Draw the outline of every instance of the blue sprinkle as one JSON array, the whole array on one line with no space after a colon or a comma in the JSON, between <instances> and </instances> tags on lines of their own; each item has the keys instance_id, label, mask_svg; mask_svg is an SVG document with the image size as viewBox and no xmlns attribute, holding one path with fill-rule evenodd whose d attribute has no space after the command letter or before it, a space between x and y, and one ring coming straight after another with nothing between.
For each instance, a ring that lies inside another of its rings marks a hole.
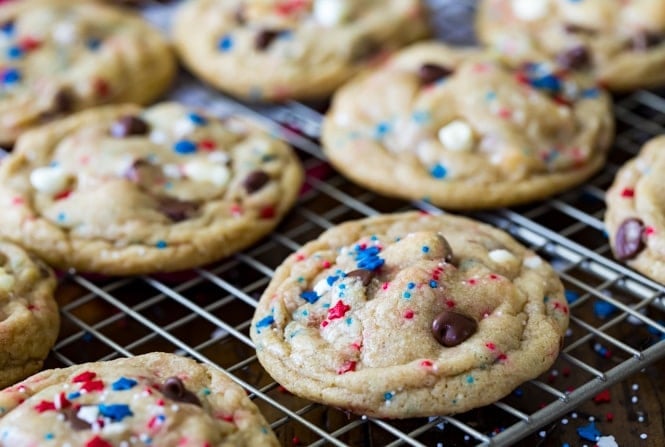
<instances>
[{"instance_id":1,"label":"blue sprinkle","mask_svg":"<svg viewBox=\"0 0 665 447\"><path fill-rule=\"evenodd\" d=\"M50 440L54 439L55 435L52 433L46 433L44 437L46 440Z\"/></svg>"},{"instance_id":2,"label":"blue sprinkle","mask_svg":"<svg viewBox=\"0 0 665 447\"><path fill-rule=\"evenodd\" d=\"M595 300L593 307L595 316L602 319L605 319L609 317L618 310L617 307L610 303L602 300Z\"/></svg>"},{"instance_id":3,"label":"blue sprinkle","mask_svg":"<svg viewBox=\"0 0 665 447\"><path fill-rule=\"evenodd\" d=\"M159 249L164 249L168 246L167 242L163 240L160 240L156 242L155 246Z\"/></svg>"},{"instance_id":4,"label":"blue sprinkle","mask_svg":"<svg viewBox=\"0 0 665 447\"><path fill-rule=\"evenodd\" d=\"M353 319L349 317L350 318L346 318L345 323L346 321L346 324L350 326L352 324L353 320Z\"/></svg>"},{"instance_id":5,"label":"blue sprinkle","mask_svg":"<svg viewBox=\"0 0 665 447\"><path fill-rule=\"evenodd\" d=\"M381 267L386 261L379 257L372 257L360 260L357 265L359 269L375 270Z\"/></svg>"},{"instance_id":6,"label":"blue sprinkle","mask_svg":"<svg viewBox=\"0 0 665 447\"><path fill-rule=\"evenodd\" d=\"M407 288L410 289L411 289L415 288L415 284L416 283L410 282L407 284Z\"/></svg>"},{"instance_id":7,"label":"blue sprinkle","mask_svg":"<svg viewBox=\"0 0 665 447\"><path fill-rule=\"evenodd\" d=\"M340 284L339 287L339 289L343 289L342 290L346 288L346 284Z\"/></svg>"},{"instance_id":8,"label":"blue sprinkle","mask_svg":"<svg viewBox=\"0 0 665 447\"><path fill-rule=\"evenodd\" d=\"M430 121L431 118L429 113L426 111L414 111L412 115L412 119L415 123L420 124L424 124Z\"/></svg>"},{"instance_id":9,"label":"blue sprinkle","mask_svg":"<svg viewBox=\"0 0 665 447\"><path fill-rule=\"evenodd\" d=\"M377 239L379 238L375 235L372 235L370 238L370 240L375 241L379 240Z\"/></svg>"},{"instance_id":10,"label":"blue sprinkle","mask_svg":"<svg viewBox=\"0 0 665 447\"><path fill-rule=\"evenodd\" d=\"M473 376L470 375L466 377L466 382L469 384L473 384L475 380L473 377Z\"/></svg>"},{"instance_id":11,"label":"blue sprinkle","mask_svg":"<svg viewBox=\"0 0 665 447\"><path fill-rule=\"evenodd\" d=\"M524 394L524 390L522 388L518 388L514 390L513 394L518 397L522 397Z\"/></svg>"},{"instance_id":12,"label":"blue sprinkle","mask_svg":"<svg viewBox=\"0 0 665 447\"><path fill-rule=\"evenodd\" d=\"M431 249L427 246L423 246L421 249L423 253L428 253L430 250Z\"/></svg>"},{"instance_id":13,"label":"blue sprinkle","mask_svg":"<svg viewBox=\"0 0 665 447\"><path fill-rule=\"evenodd\" d=\"M192 112L188 114L188 118L195 124L199 126L203 126L207 124L208 120L204 117L198 114Z\"/></svg>"},{"instance_id":14,"label":"blue sprinkle","mask_svg":"<svg viewBox=\"0 0 665 447\"><path fill-rule=\"evenodd\" d=\"M7 84L11 84L18 83L21 79L21 75L18 69L14 68L7 68L2 74L2 83Z\"/></svg>"},{"instance_id":15,"label":"blue sprinkle","mask_svg":"<svg viewBox=\"0 0 665 447\"><path fill-rule=\"evenodd\" d=\"M442 179L446 177L447 173L447 169L443 166L440 164L436 164L431 170L430 172L431 176L437 179Z\"/></svg>"},{"instance_id":16,"label":"blue sprinkle","mask_svg":"<svg viewBox=\"0 0 665 447\"><path fill-rule=\"evenodd\" d=\"M488 91L485 95L485 99L488 101L492 101L492 100L496 99L497 96L495 92L493 91Z\"/></svg>"},{"instance_id":17,"label":"blue sprinkle","mask_svg":"<svg viewBox=\"0 0 665 447\"><path fill-rule=\"evenodd\" d=\"M62 212L59 212L57 216L57 221L60 222L64 222L66 219L66 214Z\"/></svg>"},{"instance_id":18,"label":"blue sprinkle","mask_svg":"<svg viewBox=\"0 0 665 447\"><path fill-rule=\"evenodd\" d=\"M202 393L202 394L206 396L211 394L211 390L208 388L203 388Z\"/></svg>"},{"instance_id":19,"label":"blue sprinkle","mask_svg":"<svg viewBox=\"0 0 665 447\"><path fill-rule=\"evenodd\" d=\"M101 39L97 38L91 38L87 40L86 45L89 50L94 51L98 50L102 43Z\"/></svg>"},{"instance_id":20,"label":"blue sprinkle","mask_svg":"<svg viewBox=\"0 0 665 447\"><path fill-rule=\"evenodd\" d=\"M71 393L70 392L67 396L67 399L72 400L79 398L81 395L82 394L78 391L76 391Z\"/></svg>"},{"instance_id":21,"label":"blue sprinkle","mask_svg":"<svg viewBox=\"0 0 665 447\"><path fill-rule=\"evenodd\" d=\"M411 297L411 293L409 292L405 292L404 291L403 296L406 299L410 299Z\"/></svg>"},{"instance_id":22,"label":"blue sprinkle","mask_svg":"<svg viewBox=\"0 0 665 447\"><path fill-rule=\"evenodd\" d=\"M594 99L599 97L600 93L599 89L595 88L590 88L582 91L581 94L582 98Z\"/></svg>"},{"instance_id":23,"label":"blue sprinkle","mask_svg":"<svg viewBox=\"0 0 665 447\"><path fill-rule=\"evenodd\" d=\"M580 298L580 294L575 291L571 290L565 290L564 294L565 294L566 301L570 304L574 303L576 301Z\"/></svg>"},{"instance_id":24,"label":"blue sprinkle","mask_svg":"<svg viewBox=\"0 0 665 447\"><path fill-rule=\"evenodd\" d=\"M384 395L384 399L387 400L391 400L393 397L393 393L389 392L386 392Z\"/></svg>"},{"instance_id":25,"label":"blue sprinkle","mask_svg":"<svg viewBox=\"0 0 665 447\"><path fill-rule=\"evenodd\" d=\"M223 52L227 52L231 50L233 47L233 39L231 35L227 34L223 36L222 36L218 44L218 49Z\"/></svg>"},{"instance_id":26,"label":"blue sprinkle","mask_svg":"<svg viewBox=\"0 0 665 447\"><path fill-rule=\"evenodd\" d=\"M11 46L7 51L7 55L8 59L12 59L13 60L21 58L24 54L23 50L20 48L16 46Z\"/></svg>"},{"instance_id":27,"label":"blue sprinkle","mask_svg":"<svg viewBox=\"0 0 665 447\"><path fill-rule=\"evenodd\" d=\"M175 143L173 150L179 154L191 154L196 152L196 145L194 142L187 140L180 140Z\"/></svg>"},{"instance_id":28,"label":"blue sprinkle","mask_svg":"<svg viewBox=\"0 0 665 447\"><path fill-rule=\"evenodd\" d=\"M595 427L595 422L591 422L589 425L577 428L577 432L579 436L583 439L594 442L598 439L601 435L600 431Z\"/></svg>"},{"instance_id":29,"label":"blue sprinkle","mask_svg":"<svg viewBox=\"0 0 665 447\"><path fill-rule=\"evenodd\" d=\"M116 391L123 390L128 390L134 387L137 383L135 380L126 378L127 377L122 377L116 381L112 383L112 390Z\"/></svg>"},{"instance_id":30,"label":"blue sprinkle","mask_svg":"<svg viewBox=\"0 0 665 447\"><path fill-rule=\"evenodd\" d=\"M108 405L104 404L98 404L99 413L103 416L109 418L111 421L116 422L122 421L125 417L134 416L130 409L128 405L124 404L112 404Z\"/></svg>"},{"instance_id":31,"label":"blue sprinkle","mask_svg":"<svg viewBox=\"0 0 665 447\"><path fill-rule=\"evenodd\" d=\"M89 342L93 340L94 338L92 334L90 332L86 331L85 331L82 337L83 341L85 342Z\"/></svg>"},{"instance_id":32,"label":"blue sprinkle","mask_svg":"<svg viewBox=\"0 0 665 447\"><path fill-rule=\"evenodd\" d=\"M312 304L318 301L320 297L318 295L314 290L309 290L307 291L303 291L300 295L301 299L302 298L309 303Z\"/></svg>"},{"instance_id":33,"label":"blue sprinkle","mask_svg":"<svg viewBox=\"0 0 665 447\"><path fill-rule=\"evenodd\" d=\"M258 329L271 326L275 321L273 316L272 315L268 315L260 320L256 323L256 328Z\"/></svg>"},{"instance_id":34,"label":"blue sprinkle","mask_svg":"<svg viewBox=\"0 0 665 447\"><path fill-rule=\"evenodd\" d=\"M9 35L13 34L14 30L14 22L10 21L8 21L0 25L0 32L1 30L3 34Z\"/></svg>"},{"instance_id":35,"label":"blue sprinkle","mask_svg":"<svg viewBox=\"0 0 665 447\"><path fill-rule=\"evenodd\" d=\"M308 310L304 309L301 314L303 315L301 316L307 317L309 314Z\"/></svg>"},{"instance_id":36,"label":"blue sprinkle","mask_svg":"<svg viewBox=\"0 0 665 447\"><path fill-rule=\"evenodd\" d=\"M437 288L438 286L438 282L434 280L430 280L429 285L432 288Z\"/></svg>"},{"instance_id":37,"label":"blue sprinkle","mask_svg":"<svg viewBox=\"0 0 665 447\"><path fill-rule=\"evenodd\" d=\"M562 447L570 447L570 444L568 443L564 443L563 442Z\"/></svg>"},{"instance_id":38,"label":"blue sprinkle","mask_svg":"<svg viewBox=\"0 0 665 447\"><path fill-rule=\"evenodd\" d=\"M328 276L326 279L327 284L330 286L332 286L333 283L339 279L339 276Z\"/></svg>"},{"instance_id":39,"label":"blue sprinkle","mask_svg":"<svg viewBox=\"0 0 665 447\"><path fill-rule=\"evenodd\" d=\"M561 89L561 83L559 79L555 76L551 74L548 74L541 77L531 79L530 84L535 88L548 91L554 93L558 93Z\"/></svg>"},{"instance_id":40,"label":"blue sprinkle","mask_svg":"<svg viewBox=\"0 0 665 447\"><path fill-rule=\"evenodd\" d=\"M375 137L377 138L381 138L391 131L391 124L388 122L381 122L376 125L375 132Z\"/></svg>"}]
</instances>

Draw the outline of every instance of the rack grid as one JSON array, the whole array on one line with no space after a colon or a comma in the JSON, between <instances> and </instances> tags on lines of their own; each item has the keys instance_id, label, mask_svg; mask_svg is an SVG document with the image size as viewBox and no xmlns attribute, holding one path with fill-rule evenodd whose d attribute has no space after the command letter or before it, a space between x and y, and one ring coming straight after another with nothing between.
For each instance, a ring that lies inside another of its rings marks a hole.
<instances>
[{"instance_id":1,"label":"rack grid","mask_svg":"<svg viewBox=\"0 0 665 447\"><path fill-rule=\"evenodd\" d=\"M274 233L248 249L211 266L182 273L119 278L91 277L69 272L61 276L58 297L62 315L61 335L45 366L55 367L158 351L181 353L222 369L245 388L271 424L283 445L415 445L512 445L564 415L605 388L624 379L665 357L665 287L613 260L603 226L604 194L620 164L635 155L645 140L665 130L665 92L640 91L616 98L617 136L607 166L587 184L543 202L517 208L475 213L471 216L502 228L550 262L562 277L571 306L571 328L555 367L570 377L564 386L543 376L524 384L513 394L492 405L460 415L404 420L381 420L348 414L338 409L312 403L289 394L269 377L257 361L248 332L256 302L281 260L326 229L344 221L381 213L417 209L437 214L443 211L423 201L410 203L384 198L354 185L335 173L324 159L317 141L322 115L317 109L295 101L277 106L246 105L214 91L184 75L170 97L220 114L239 113L259 119L273 132L297 148L307 171L306 185L295 208ZM454 2L434 1L436 21L445 3L454 5L452 13L464 15L473 10L473 0ZM611 303L612 314L600 319L593 310L597 302ZM468 28L460 27L460 41L468 40Z\"/></svg>"}]
</instances>

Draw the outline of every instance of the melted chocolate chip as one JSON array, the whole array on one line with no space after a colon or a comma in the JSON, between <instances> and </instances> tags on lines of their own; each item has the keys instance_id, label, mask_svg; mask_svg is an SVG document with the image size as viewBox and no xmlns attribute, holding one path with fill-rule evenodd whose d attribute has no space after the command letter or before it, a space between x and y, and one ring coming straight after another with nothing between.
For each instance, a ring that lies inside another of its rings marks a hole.
<instances>
[{"instance_id":1,"label":"melted chocolate chip","mask_svg":"<svg viewBox=\"0 0 665 447\"><path fill-rule=\"evenodd\" d=\"M453 70L443 66L436 64L426 63L421 66L418 71L418 76L420 80L423 85L428 85L433 83L441 79L445 78L449 76L453 73Z\"/></svg>"},{"instance_id":2,"label":"melted chocolate chip","mask_svg":"<svg viewBox=\"0 0 665 447\"><path fill-rule=\"evenodd\" d=\"M270 179L267 173L261 170L256 170L249 173L243 182L243 186L249 194L251 194L261 189Z\"/></svg>"},{"instance_id":3,"label":"melted chocolate chip","mask_svg":"<svg viewBox=\"0 0 665 447\"><path fill-rule=\"evenodd\" d=\"M617 259L622 260L626 260L634 258L638 253L642 251L644 247L643 236L645 227L641 220L634 218L624 220L616 232L614 249Z\"/></svg>"},{"instance_id":4,"label":"melted chocolate chip","mask_svg":"<svg viewBox=\"0 0 665 447\"><path fill-rule=\"evenodd\" d=\"M75 96L71 89L66 87L61 89L54 95L50 109L42 113L39 117L41 122L47 122L62 116L64 114L72 112L75 110Z\"/></svg>"},{"instance_id":5,"label":"melted chocolate chip","mask_svg":"<svg viewBox=\"0 0 665 447\"><path fill-rule=\"evenodd\" d=\"M182 381L177 377L168 377L162 386L162 393L168 398L179 402L193 404L201 407L201 402L194 393L186 389Z\"/></svg>"},{"instance_id":6,"label":"melted chocolate chip","mask_svg":"<svg viewBox=\"0 0 665 447\"><path fill-rule=\"evenodd\" d=\"M187 219L193 216L199 210L199 204L195 202L180 200L172 197L162 196L156 197L158 205L159 211L174 222L179 222Z\"/></svg>"},{"instance_id":7,"label":"melted chocolate chip","mask_svg":"<svg viewBox=\"0 0 665 447\"><path fill-rule=\"evenodd\" d=\"M462 343L476 332L478 325L476 321L472 318L462 314L450 311L442 311L434 320L432 326L432 333L437 342L446 347L453 347Z\"/></svg>"},{"instance_id":8,"label":"melted chocolate chip","mask_svg":"<svg viewBox=\"0 0 665 447\"><path fill-rule=\"evenodd\" d=\"M453 252L452 248L447 240L443 235L439 234L438 233L438 237L440 241L440 242L443 246L444 250L444 258L445 262L451 263L453 260L454 255Z\"/></svg>"},{"instance_id":9,"label":"melted chocolate chip","mask_svg":"<svg viewBox=\"0 0 665 447\"><path fill-rule=\"evenodd\" d=\"M164 176L161 168L152 164L144 159L139 159L134 161L124 174L124 177L130 181L142 187L148 187L163 182Z\"/></svg>"},{"instance_id":10,"label":"melted chocolate chip","mask_svg":"<svg viewBox=\"0 0 665 447\"><path fill-rule=\"evenodd\" d=\"M79 407L69 407L63 409L60 411L63 416L73 430L77 431L88 430L93 426L90 423L78 417L77 414L79 410Z\"/></svg>"},{"instance_id":11,"label":"melted chocolate chip","mask_svg":"<svg viewBox=\"0 0 665 447\"><path fill-rule=\"evenodd\" d=\"M132 135L144 135L148 133L150 125L137 116L128 115L120 118L111 125L110 129L110 133L113 137L122 138Z\"/></svg>"},{"instance_id":12,"label":"melted chocolate chip","mask_svg":"<svg viewBox=\"0 0 665 447\"><path fill-rule=\"evenodd\" d=\"M255 41L255 48L262 51L267 49L272 43L283 31L282 30L266 29L262 29L256 36Z\"/></svg>"},{"instance_id":13,"label":"melted chocolate chip","mask_svg":"<svg viewBox=\"0 0 665 447\"><path fill-rule=\"evenodd\" d=\"M568 49L558 54L556 60L558 64L564 68L575 70L590 66L591 61L590 54L586 46L580 45Z\"/></svg>"},{"instance_id":14,"label":"melted chocolate chip","mask_svg":"<svg viewBox=\"0 0 665 447\"><path fill-rule=\"evenodd\" d=\"M631 40L631 48L636 51L645 51L649 49L662 43L665 39L665 35L649 32L642 32L633 36Z\"/></svg>"},{"instance_id":15,"label":"melted chocolate chip","mask_svg":"<svg viewBox=\"0 0 665 447\"><path fill-rule=\"evenodd\" d=\"M356 269L346 274L346 277L357 278L362 282L363 286L367 286L371 280L374 276L374 272L370 270L364 269Z\"/></svg>"}]
</instances>

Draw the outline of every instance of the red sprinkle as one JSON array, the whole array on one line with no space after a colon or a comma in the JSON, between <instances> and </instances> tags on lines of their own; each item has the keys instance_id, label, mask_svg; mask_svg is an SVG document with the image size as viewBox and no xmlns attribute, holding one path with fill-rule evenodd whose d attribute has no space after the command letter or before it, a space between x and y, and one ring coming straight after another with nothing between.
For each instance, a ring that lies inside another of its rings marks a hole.
<instances>
[{"instance_id":1,"label":"red sprinkle","mask_svg":"<svg viewBox=\"0 0 665 447\"><path fill-rule=\"evenodd\" d=\"M445 303L448 308L452 308L455 307L456 304L455 303L453 300L446 300L446 302Z\"/></svg>"},{"instance_id":2,"label":"red sprinkle","mask_svg":"<svg viewBox=\"0 0 665 447\"><path fill-rule=\"evenodd\" d=\"M90 381L96 377L96 373L90 371L86 371L74 377L72 380L73 383L77 383L86 382Z\"/></svg>"},{"instance_id":3,"label":"red sprinkle","mask_svg":"<svg viewBox=\"0 0 665 447\"><path fill-rule=\"evenodd\" d=\"M98 436L95 436L95 437L89 440L85 445L85 447L113 447L112 444Z\"/></svg>"},{"instance_id":4,"label":"red sprinkle","mask_svg":"<svg viewBox=\"0 0 665 447\"><path fill-rule=\"evenodd\" d=\"M651 226L647 226L644 231L645 235L650 236L652 236L656 232L654 228Z\"/></svg>"},{"instance_id":5,"label":"red sprinkle","mask_svg":"<svg viewBox=\"0 0 665 447\"><path fill-rule=\"evenodd\" d=\"M103 97L107 97L111 93L111 89L109 83L103 79L99 78L94 81L94 89L98 96Z\"/></svg>"},{"instance_id":6,"label":"red sprinkle","mask_svg":"<svg viewBox=\"0 0 665 447\"><path fill-rule=\"evenodd\" d=\"M322 262L322 267L325 268L329 268L331 265L332 264L328 261L326 260Z\"/></svg>"},{"instance_id":7,"label":"red sprinkle","mask_svg":"<svg viewBox=\"0 0 665 447\"><path fill-rule=\"evenodd\" d=\"M569 367L565 367L561 369L563 370L561 371L564 377L568 377L570 374L571 373L571 369Z\"/></svg>"},{"instance_id":8,"label":"red sprinkle","mask_svg":"<svg viewBox=\"0 0 665 447\"><path fill-rule=\"evenodd\" d=\"M630 198L634 197L635 192L634 189L630 188L624 188L621 192L621 196L625 198Z\"/></svg>"},{"instance_id":9,"label":"red sprinkle","mask_svg":"<svg viewBox=\"0 0 665 447\"><path fill-rule=\"evenodd\" d=\"M356 369L356 361L353 361L349 360L344 363L337 371L338 374L343 374L351 371L355 371Z\"/></svg>"},{"instance_id":10,"label":"red sprinkle","mask_svg":"<svg viewBox=\"0 0 665 447\"><path fill-rule=\"evenodd\" d=\"M302 261L306 258L305 255L301 254L296 254L295 257L296 261L300 262L301 261Z\"/></svg>"},{"instance_id":11,"label":"red sprinkle","mask_svg":"<svg viewBox=\"0 0 665 447\"><path fill-rule=\"evenodd\" d=\"M496 349L496 348L495 344L491 342L488 342L485 344L486 348L487 348L492 351Z\"/></svg>"},{"instance_id":12,"label":"red sprinkle","mask_svg":"<svg viewBox=\"0 0 665 447\"><path fill-rule=\"evenodd\" d=\"M207 151L213 151L216 146L216 144L214 140L209 139L206 139L199 141L198 145L202 150Z\"/></svg>"},{"instance_id":13,"label":"red sprinkle","mask_svg":"<svg viewBox=\"0 0 665 447\"><path fill-rule=\"evenodd\" d=\"M333 306L335 307L330 308L328 312L328 317L330 320L342 318L351 307L340 300Z\"/></svg>"},{"instance_id":14,"label":"red sprinkle","mask_svg":"<svg viewBox=\"0 0 665 447\"><path fill-rule=\"evenodd\" d=\"M61 200L66 198L69 197L72 191L70 190L66 190L56 194L54 197L55 200Z\"/></svg>"},{"instance_id":15,"label":"red sprinkle","mask_svg":"<svg viewBox=\"0 0 665 447\"><path fill-rule=\"evenodd\" d=\"M477 280L473 278L472 278L467 281L467 283L470 285L475 285L477 282Z\"/></svg>"},{"instance_id":16,"label":"red sprinkle","mask_svg":"<svg viewBox=\"0 0 665 447\"><path fill-rule=\"evenodd\" d=\"M261 209L259 214L262 219L271 219L275 217L276 216L276 212L274 207L270 205Z\"/></svg>"},{"instance_id":17,"label":"red sprinkle","mask_svg":"<svg viewBox=\"0 0 665 447\"><path fill-rule=\"evenodd\" d=\"M32 37L28 36L22 38L18 40L18 45L21 50L26 52L29 51L36 49L41 46L41 41Z\"/></svg>"},{"instance_id":18,"label":"red sprinkle","mask_svg":"<svg viewBox=\"0 0 665 447\"><path fill-rule=\"evenodd\" d=\"M326 327L329 323L329 321L325 320L324 319L321 323L322 328L323 327Z\"/></svg>"},{"instance_id":19,"label":"red sprinkle","mask_svg":"<svg viewBox=\"0 0 665 447\"><path fill-rule=\"evenodd\" d=\"M403 316L407 319L412 319L414 315L414 314L413 310L409 309L405 311Z\"/></svg>"},{"instance_id":20,"label":"red sprinkle","mask_svg":"<svg viewBox=\"0 0 665 447\"><path fill-rule=\"evenodd\" d=\"M281 15L290 15L297 12L305 7L307 3L305 0L288 0L278 3L275 7L277 13Z\"/></svg>"},{"instance_id":21,"label":"red sprinkle","mask_svg":"<svg viewBox=\"0 0 665 447\"><path fill-rule=\"evenodd\" d=\"M42 400L39 404L35 405L34 409L39 413L42 413L46 411L51 411L56 409L55 405L53 402Z\"/></svg>"},{"instance_id":22,"label":"red sprinkle","mask_svg":"<svg viewBox=\"0 0 665 447\"><path fill-rule=\"evenodd\" d=\"M420 365L423 367L429 368L433 366L433 365L432 361L428 360L424 360L422 361L421 361Z\"/></svg>"},{"instance_id":23,"label":"red sprinkle","mask_svg":"<svg viewBox=\"0 0 665 447\"><path fill-rule=\"evenodd\" d=\"M84 390L88 392L96 391L100 391L104 389L104 385L103 381L99 380L95 381L90 381L85 383L81 386L81 390Z\"/></svg>"},{"instance_id":24,"label":"red sprinkle","mask_svg":"<svg viewBox=\"0 0 665 447\"><path fill-rule=\"evenodd\" d=\"M610 402L611 401L611 397L609 389L607 389L602 391L595 396L593 397L593 401L597 404Z\"/></svg>"},{"instance_id":25,"label":"red sprinkle","mask_svg":"<svg viewBox=\"0 0 665 447\"><path fill-rule=\"evenodd\" d=\"M390 283L389 282L385 282L382 284L382 288L383 290L387 290L389 286Z\"/></svg>"},{"instance_id":26,"label":"red sprinkle","mask_svg":"<svg viewBox=\"0 0 665 447\"><path fill-rule=\"evenodd\" d=\"M612 422L614 418L614 414L610 412L609 411L606 415L606 419L608 422Z\"/></svg>"},{"instance_id":27,"label":"red sprinkle","mask_svg":"<svg viewBox=\"0 0 665 447\"><path fill-rule=\"evenodd\" d=\"M13 206L14 205L24 204L24 199L21 197L14 197L11 202Z\"/></svg>"}]
</instances>

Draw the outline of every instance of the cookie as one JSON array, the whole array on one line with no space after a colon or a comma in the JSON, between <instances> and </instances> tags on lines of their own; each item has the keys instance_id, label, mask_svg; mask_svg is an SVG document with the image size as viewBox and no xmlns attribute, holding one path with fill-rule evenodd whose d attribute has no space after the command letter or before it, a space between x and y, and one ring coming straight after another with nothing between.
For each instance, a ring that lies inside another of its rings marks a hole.
<instances>
[{"instance_id":1,"label":"cookie","mask_svg":"<svg viewBox=\"0 0 665 447\"><path fill-rule=\"evenodd\" d=\"M235 118L217 119L175 103L164 103L145 109L132 105L109 106L88 110L26 133L19 139L13 152L0 166L0 234L29 248L57 268L120 275L182 270L212 262L244 248L271 231L295 202L303 177L302 167L291 148L251 123Z\"/></svg>"},{"instance_id":2,"label":"cookie","mask_svg":"<svg viewBox=\"0 0 665 447\"><path fill-rule=\"evenodd\" d=\"M459 413L500 399L526 380L536 377L553 363L559 351L569 318L562 284L548 263L501 231L484 224L453 215L433 216L413 212L373 217L341 224L303 246L279 267L259 303L250 329L260 363L276 381L298 396L359 413L377 417L402 418Z\"/></svg>"},{"instance_id":3,"label":"cookie","mask_svg":"<svg viewBox=\"0 0 665 447\"><path fill-rule=\"evenodd\" d=\"M218 369L173 354L152 353L134 357L102 362L97 362L44 371L0 392L0 433L3 445L22 446L45 445L101 447L141 445L151 445L163 447L238 446L279 446L277 439L256 406L248 398L244 390Z\"/></svg>"},{"instance_id":4,"label":"cookie","mask_svg":"<svg viewBox=\"0 0 665 447\"><path fill-rule=\"evenodd\" d=\"M58 309L53 294L56 287L56 281L50 269L41 262L28 254L25 250L14 244L0 239L0 313L2 317L0 325L0 387L8 386L39 370L57 338L60 324Z\"/></svg>"},{"instance_id":5,"label":"cookie","mask_svg":"<svg viewBox=\"0 0 665 447\"><path fill-rule=\"evenodd\" d=\"M25 130L82 109L101 104L126 102L149 103L168 87L175 73L175 61L168 44L158 31L152 28L132 13L92 1L68 0L26 0L4 4L0 11L0 143L10 144Z\"/></svg>"},{"instance_id":6,"label":"cookie","mask_svg":"<svg viewBox=\"0 0 665 447\"><path fill-rule=\"evenodd\" d=\"M556 60L566 68L585 71L593 74L602 84L615 91L628 91L636 89L665 85L665 2L658 0L624 1L620 0L482 0L478 8L476 28L479 39L516 63L547 58Z\"/></svg>"},{"instance_id":7,"label":"cookie","mask_svg":"<svg viewBox=\"0 0 665 447\"><path fill-rule=\"evenodd\" d=\"M617 173L613 183L606 194L606 205L605 224L613 254L616 259L626 262L629 266L665 285L665 209L662 199L665 188L665 179L660 177L665 167L665 136L661 136L648 141L638 155L627 162Z\"/></svg>"},{"instance_id":8,"label":"cookie","mask_svg":"<svg viewBox=\"0 0 665 447\"><path fill-rule=\"evenodd\" d=\"M270 101L292 99L313 99L326 97L358 70L379 59L386 53L426 35L428 31L421 0L367 0L360 2L353 0L190 0L176 13L173 33L176 48L185 65L198 76L215 87L246 99Z\"/></svg>"},{"instance_id":9,"label":"cookie","mask_svg":"<svg viewBox=\"0 0 665 447\"><path fill-rule=\"evenodd\" d=\"M436 42L417 44L404 50L379 69L353 80L338 91L324 120L322 138L325 154L337 169L356 183L385 195L409 199L424 199L443 207L454 209L486 208L513 205L548 197L584 181L603 165L613 131L610 98L586 76L555 71L547 64L529 64L520 69L511 69L489 55L478 51L453 49Z\"/></svg>"}]
</instances>

